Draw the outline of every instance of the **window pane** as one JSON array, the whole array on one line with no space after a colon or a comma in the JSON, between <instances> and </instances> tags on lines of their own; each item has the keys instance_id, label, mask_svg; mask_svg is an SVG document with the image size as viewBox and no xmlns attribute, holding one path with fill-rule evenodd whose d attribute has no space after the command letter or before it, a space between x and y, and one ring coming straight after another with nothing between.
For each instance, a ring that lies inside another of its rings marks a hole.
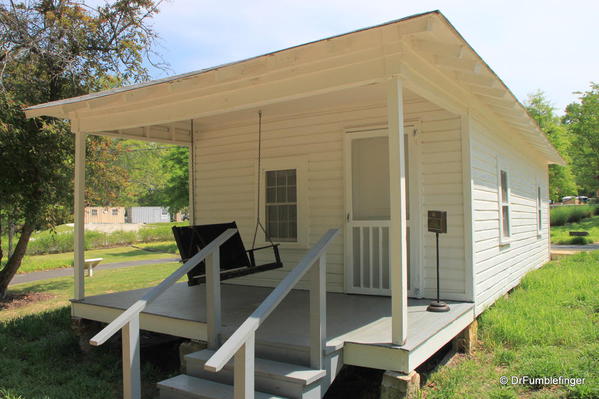
<instances>
[{"instance_id":1,"label":"window pane","mask_svg":"<svg viewBox=\"0 0 599 399\"><path fill-rule=\"evenodd\" d=\"M279 206L279 220L280 222L284 222L288 221L288 207L284 205L283 206Z\"/></svg>"},{"instance_id":2,"label":"window pane","mask_svg":"<svg viewBox=\"0 0 599 399\"><path fill-rule=\"evenodd\" d=\"M508 201L508 183L507 172L502 170L501 173L501 199L503 203L507 203Z\"/></svg>"},{"instance_id":3,"label":"window pane","mask_svg":"<svg viewBox=\"0 0 599 399\"><path fill-rule=\"evenodd\" d=\"M276 202L281 203L287 202L286 188L284 187L278 186L276 190L277 190Z\"/></svg>"},{"instance_id":4,"label":"window pane","mask_svg":"<svg viewBox=\"0 0 599 399\"><path fill-rule=\"evenodd\" d=\"M266 202L268 203L272 203L276 202L276 188L267 188L266 195Z\"/></svg>"},{"instance_id":5,"label":"window pane","mask_svg":"<svg viewBox=\"0 0 599 399\"><path fill-rule=\"evenodd\" d=\"M297 240L297 223L292 221L289 225L289 238L295 240Z\"/></svg>"},{"instance_id":6,"label":"window pane","mask_svg":"<svg viewBox=\"0 0 599 399\"><path fill-rule=\"evenodd\" d=\"M286 185L286 171L278 171L277 174L277 180L276 182L277 186L282 186Z\"/></svg>"},{"instance_id":7,"label":"window pane","mask_svg":"<svg viewBox=\"0 0 599 399\"><path fill-rule=\"evenodd\" d=\"M287 191L287 201L290 202L296 202L296 187L294 186L288 186Z\"/></svg>"},{"instance_id":8,"label":"window pane","mask_svg":"<svg viewBox=\"0 0 599 399\"><path fill-rule=\"evenodd\" d=\"M278 229L278 225L276 221L272 221L268 223L267 231L267 235L271 238L269 239L274 239L278 237L279 235Z\"/></svg>"},{"instance_id":9,"label":"window pane","mask_svg":"<svg viewBox=\"0 0 599 399\"><path fill-rule=\"evenodd\" d=\"M509 225L509 207L507 206L502 206L502 221L503 227L502 225L503 235L504 237L508 237L510 236Z\"/></svg>"},{"instance_id":10,"label":"window pane","mask_svg":"<svg viewBox=\"0 0 599 399\"><path fill-rule=\"evenodd\" d=\"M275 171L267 171L266 174L266 178L267 186L270 187L275 186L276 184L276 176Z\"/></svg>"}]
</instances>

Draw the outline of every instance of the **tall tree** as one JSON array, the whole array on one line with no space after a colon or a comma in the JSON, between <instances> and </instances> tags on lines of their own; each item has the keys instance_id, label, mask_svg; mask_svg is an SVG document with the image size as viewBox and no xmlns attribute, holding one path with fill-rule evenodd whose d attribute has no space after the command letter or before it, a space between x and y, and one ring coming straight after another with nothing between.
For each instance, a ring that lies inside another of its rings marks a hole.
<instances>
[{"instance_id":1,"label":"tall tree","mask_svg":"<svg viewBox=\"0 0 599 399\"><path fill-rule=\"evenodd\" d=\"M83 1L67 0L33 0L29 1L0 1L0 206L11 211L22 223L19 239L14 252L0 272L0 298L5 296L8 284L20 266L31 234L35 229L55 224L62 211L71 205L73 157L73 137L66 122L49 118L27 120L21 110L22 106L46 102L83 94L99 89L104 81L116 79L123 82L141 81L148 78L147 62L161 66L152 50L157 36L148 22L157 12L160 1L144 0L123 0L107 1L96 7Z\"/></svg>"},{"instance_id":2,"label":"tall tree","mask_svg":"<svg viewBox=\"0 0 599 399\"><path fill-rule=\"evenodd\" d=\"M599 84L591 82L589 91L579 92L579 102L570 103L566 108L566 113L563 119L564 122L572 134L572 140L573 144L570 151L574 167L576 171L576 179L578 184L581 188L581 192L587 195L596 195L599 191Z\"/></svg>"},{"instance_id":3,"label":"tall tree","mask_svg":"<svg viewBox=\"0 0 599 399\"><path fill-rule=\"evenodd\" d=\"M525 105L529 114L535 119L550 141L569 165L564 166L558 165L549 165L549 190L550 198L554 201L560 201L563 196L577 194L577 188L569 157L571 144L570 143L571 139L568 130L562 124L559 118L555 113L555 109L547 99L541 90L529 95Z\"/></svg>"}]
</instances>

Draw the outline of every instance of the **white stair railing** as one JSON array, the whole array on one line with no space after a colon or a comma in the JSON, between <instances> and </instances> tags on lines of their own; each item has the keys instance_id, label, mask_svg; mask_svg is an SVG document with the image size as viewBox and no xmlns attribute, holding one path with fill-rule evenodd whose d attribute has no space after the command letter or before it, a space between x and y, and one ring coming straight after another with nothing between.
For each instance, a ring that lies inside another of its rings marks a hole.
<instances>
[{"instance_id":1,"label":"white stair railing","mask_svg":"<svg viewBox=\"0 0 599 399\"><path fill-rule=\"evenodd\" d=\"M213 355L205 364L204 369L213 372L219 372L229 361L234 355L234 399L254 399L254 370L255 348L255 332L264 321L296 285L308 271L312 270L309 299L310 303L310 366L315 369L322 369L324 352L326 344L326 252L330 244L339 233L339 229L331 229L316 243L297 265L279 284L271 293L231 336ZM312 269L315 264L318 259L318 266Z\"/></svg>"},{"instance_id":2,"label":"white stair railing","mask_svg":"<svg viewBox=\"0 0 599 399\"><path fill-rule=\"evenodd\" d=\"M158 285L153 288L121 314L90 340L91 345L98 346L104 343L122 328L123 391L124 399L139 399L141 395L140 365L139 314L167 289L174 284L201 261L206 260L207 308L208 343L213 347L217 346L220 329L221 312L220 305L220 247L230 238L237 233L237 229L228 229L206 246Z\"/></svg>"}]
</instances>

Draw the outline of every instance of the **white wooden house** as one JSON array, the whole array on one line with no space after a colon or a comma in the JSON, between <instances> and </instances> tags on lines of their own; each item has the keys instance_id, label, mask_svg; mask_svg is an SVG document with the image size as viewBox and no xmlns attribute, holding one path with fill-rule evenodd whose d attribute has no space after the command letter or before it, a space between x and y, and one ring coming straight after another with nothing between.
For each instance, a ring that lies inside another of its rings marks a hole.
<instances>
[{"instance_id":1,"label":"white wooden house","mask_svg":"<svg viewBox=\"0 0 599 399\"><path fill-rule=\"evenodd\" d=\"M187 373L160 383L162 398L216 397L219 391L242 398L274 396L321 398L344 363L408 374L468 326L499 297L518 284L524 274L549 260L548 164L564 162L508 88L438 10L214 68L27 108L29 117L45 115L69 119L76 138L76 263L73 317L113 323L92 341L99 345L123 327L124 383L126 398L139 396L138 328L209 342L209 350L187 355ZM217 249L232 233L228 232L197 254L194 260L208 256L207 285L174 284L186 271L185 267L156 288L86 297L83 276L83 235L84 139L92 134L190 145L191 220L196 224L236 221L245 245L250 246L257 216L268 228L273 239L280 242L284 268L219 283ZM442 210L448 213L448 232L440 237L440 292L452 309L445 314L425 311L436 290L434 234L427 232L427 210ZM259 140L259 111L263 115Z\"/></svg>"}]
</instances>

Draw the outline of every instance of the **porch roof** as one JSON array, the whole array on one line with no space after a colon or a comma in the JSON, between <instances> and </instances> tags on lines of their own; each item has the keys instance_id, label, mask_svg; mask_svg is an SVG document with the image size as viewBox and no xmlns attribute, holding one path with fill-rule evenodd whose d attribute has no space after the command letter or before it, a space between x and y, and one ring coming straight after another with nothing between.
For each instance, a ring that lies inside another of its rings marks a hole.
<instances>
[{"instance_id":1,"label":"porch roof","mask_svg":"<svg viewBox=\"0 0 599 399\"><path fill-rule=\"evenodd\" d=\"M236 62L152 81L28 107L24 110L29 118L44 115L71 120L76 131L153 140L188 143L192 140L189 120L244 109L257 109L262 106L385 81L393 76L400 76L409 89L453 112L464 115L468 111L478 114L501 128L517 131L529 145L537 150L548 163L565 163L534 120L504 83L464 39L439 10L408 17Z\"/></svg>"}]
</instances>

